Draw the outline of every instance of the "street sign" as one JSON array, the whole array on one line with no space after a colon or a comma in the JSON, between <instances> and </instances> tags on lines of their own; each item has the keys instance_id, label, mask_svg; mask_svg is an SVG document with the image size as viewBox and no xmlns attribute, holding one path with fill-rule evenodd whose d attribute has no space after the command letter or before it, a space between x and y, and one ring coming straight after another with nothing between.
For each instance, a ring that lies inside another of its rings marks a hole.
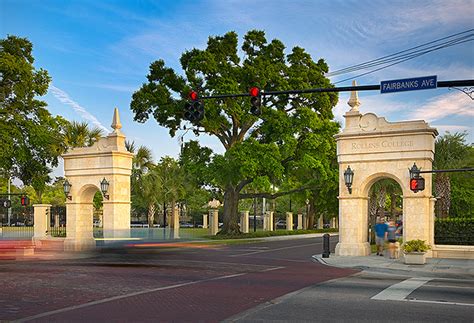
<instances>
[{"instance_id":1,"label":"street sign","mask_svg":"<svg viewBox=\"0 0 474 323\"><path fill-rule=\"evenodd\" d=\"M437 86L437 75L433 76L429 76L414 78L400 79L396 80L382 81L380 85L380 89L381 93L390 93L397 92L418 90L431 89L435 89Z\"/></svg>"}]
</instances>

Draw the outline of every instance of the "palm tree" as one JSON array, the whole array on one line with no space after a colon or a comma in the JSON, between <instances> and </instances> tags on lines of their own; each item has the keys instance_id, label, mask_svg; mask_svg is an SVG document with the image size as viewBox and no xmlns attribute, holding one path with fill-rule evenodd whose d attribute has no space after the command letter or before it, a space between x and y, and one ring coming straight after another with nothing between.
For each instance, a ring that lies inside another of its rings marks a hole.
<instances>
[{"instance_id":1,"label":"palm tree","mask_svg":"<svg viewBox=\"0 0 474 323\"><path fill-rule=\"evenodd\" d=\"M185 193L185 178L183 169L176 160L170 157L163 157L157 167L158 174L161 179L162 191L162 200L165 202L170 202L171 210L174 210L176 206L176 202L184 197Z\"/></svg>"},{"instance_id":2,"label":"palm tree","mask_svg":"<svg viewBox=\"0 0 474 323\"><path fill-rule=\"evenodd\" d=\"M147 210L147 217L148 223L150 228L153 227L154 219L155 214L157 205L159 205L163 187L161 178L159 175L157 167L152 167L146 174L142 175L135 185L135 189L137 193L134 197L138 199L146 206Z\"/></svg>"},{"instance_id":3,"label":"palm tree","mask_svg":"<svg viewBox=\"0 0 474 323\"><path fill-rule=\"evenodd\" d=\"M433 169L451 169L466 166L462 162L466 159L469 149L469 145L466 144L467 132L451 134L449 131L443 136L439 137L436 141L435 146L435 153L433 165ZM441 218L448 217L451 205L451 183L449 173L437 173L434 179L434 183L435 195L438 199L436 203L436 215Z\"/></svg>"},{"instance_id":4,"label":"palm tree","mask_svg":"<svg viewBox=\"0 0 474 323\"><path fill-rule=\"evenodd\" d=\"M64 137L64 142L68 148L83 147L87 147L91 146L101 138L104 135L101 129L97 127L90 129L87 122L79 122L73 121L66 126Z\"/></svg>"}]
</instances>

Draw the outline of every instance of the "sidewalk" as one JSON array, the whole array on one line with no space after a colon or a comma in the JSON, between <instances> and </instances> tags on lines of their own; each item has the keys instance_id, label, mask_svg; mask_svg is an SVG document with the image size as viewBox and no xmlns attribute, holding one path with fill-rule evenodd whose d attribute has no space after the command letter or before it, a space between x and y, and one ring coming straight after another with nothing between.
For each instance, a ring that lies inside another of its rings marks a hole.
<instances>
[{"instance_id":1,"label":"sidewalk","mask_svg":"<svg viewBox=\"0 0 474 323\"><path fill-rule=\"evenodd\" d=\"M326 265L344 268L351 268L360 269L365 271L386 272L410 275L419 276L418 275L440 277L453 278L453 276L474 279L474 260L463 259L427 258L425 265L408 265L404 264L403 259L390 259L386 256L382 257L373 254L369 256L338 256L331 254L329 258L322 258L321 254L312 256L314 260Z\"/></svg>"}]
</instances>

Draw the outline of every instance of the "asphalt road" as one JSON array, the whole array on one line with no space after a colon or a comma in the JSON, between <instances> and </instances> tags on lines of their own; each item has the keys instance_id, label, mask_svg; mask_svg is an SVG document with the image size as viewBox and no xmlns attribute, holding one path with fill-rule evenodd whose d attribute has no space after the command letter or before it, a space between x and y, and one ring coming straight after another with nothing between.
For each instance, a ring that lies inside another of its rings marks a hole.
<instances>
[{"instance_id":1,"label":"asphalt road","mask_svg":"<svg viewBox=\"0 0 474 323\"><path fill-rule=\"evenodd\" d=\"M138 321L217 322L284 295L315 284L355 273L355 270L331 268L312 261L311 255L322 252L321 238L312 238L225 246L199 244L181 244L174 248L160 244L121 250L117 253L100 254L96 258L54 261L0 262L0 285L2 289L0 296L0 320L10 320L46 322L73 321L89 322L102 321L113 322Z\"/></svg>"},{"instance_id":2,"label":"asphalt road","mask_svg":"<svg viewBox=\"0 0 474 323\"><path fill-rule=\"evenodd\" d=\"M357 271L326 266L312 261L311 256L322 252L322 238L312 238L225 246L185 243L172 247L161 244L122 249L87 259L48 261L0 262L0 320L10 320L40 322L149 322L206 322L233 321L242 322L265 321L391 321L474 322L474 281L467 279L448 279L402 276L394 274ZM332 247L338 238L333 238Z\"/></svg>"},{"instance_id":3,"label":"asphalt road","mask_svg":"<svg viewBox=\"0 0 474 323\"><path fill-rule=\"evenodd\" d=\"M391 274L363 272L351 276L318 284L261 305L228 319L233 322L264 322L273 321L286 322L309 321L342 322L367 321L374 322L388 321L393 322L474 322L474 281L467 279L451 279L398 276Z\"/></svg>"}]
</instances>

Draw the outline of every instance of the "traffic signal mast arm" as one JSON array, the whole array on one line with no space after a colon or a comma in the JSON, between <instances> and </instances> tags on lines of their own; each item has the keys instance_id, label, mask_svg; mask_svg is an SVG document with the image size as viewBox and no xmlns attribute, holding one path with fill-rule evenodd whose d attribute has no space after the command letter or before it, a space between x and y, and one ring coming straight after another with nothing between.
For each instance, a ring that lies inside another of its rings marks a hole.
<instances>
[{"instance_id":1,"label":"traffic signal mast arm","mask_svg":"<svg viewBox=\"0 0 474 323\"><path fill-rule=\"evenodd\" d=\"M328 92L338 92L361 91L367 91L380 90L380 84L378 85L352 86L345 87L323 88L319 88L299 90L272 91L265 92L264 90L260 90L260 95L265 96L273 95L292 94L303 94L307 93ZM456 80L452 81L437 81L437 87L445 87L470 86L474 86L474 80ZM205 96L199 98L202 99L216 99L220 98L241 97L247 97L252 95L249 93L241 93L239 94L228 94Z\"/></svg>"},{"instance_id":2,"label":"traffic signal mast arm","mask_svg":"<svg viewBox=\"0 0 474 323\"><path fill-rule=\"evenodd\" d=\"M439 170L427 170L423 171L419 170L417 171L413 171L413 173L421 174L422 173L438 173L455 172L473 171L474 171L474 168L463 168L459 169L455 169Z\"/></svg>"}]
</instances>

